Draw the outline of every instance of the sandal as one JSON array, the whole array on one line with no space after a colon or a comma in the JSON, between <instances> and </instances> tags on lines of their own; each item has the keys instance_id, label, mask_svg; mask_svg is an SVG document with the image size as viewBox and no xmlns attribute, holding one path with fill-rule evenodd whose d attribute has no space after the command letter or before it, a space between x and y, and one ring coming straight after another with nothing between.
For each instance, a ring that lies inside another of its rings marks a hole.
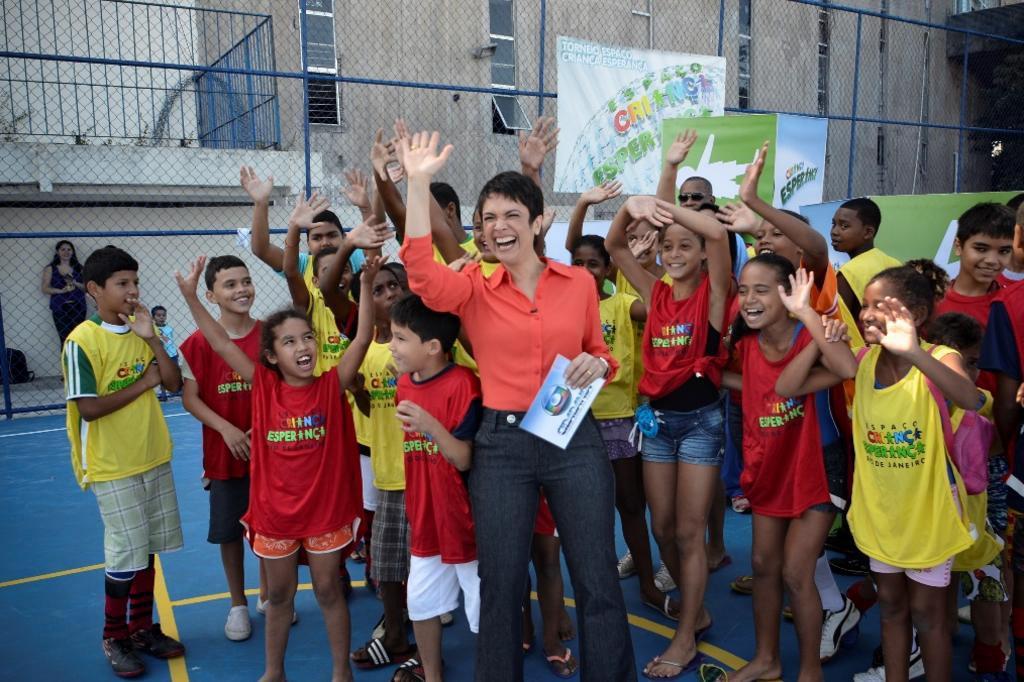
<instances>
[{"instance_id":1,"label":"sandal","mask_svg":"<svg viewBox=\"0 0 1024 682\"><path fill-rule=\"evenodd\" d=\"M578 670L578 663L572 655L571 649L565 648L563 655L545 656L552 673L556 676L563 679L567 679L575 676Z\"/></svg>"},{"instance_id":2,"label":"sandal","mask_svg":"<svg viewBox=\"0 0 1024 682\"><path fill-rule=\"evenodd\" d=\"M687 664L683 664L676 662L662 659L660 656L656 656L643 670L644 677L654 680L666 680L675 679L694 671L698 669L703 661L703 656L698 652L694 656ZM677 669L676 673L666 676L654 676L648 671L653 667L658 665L666 665Z\"/></svg>"},{"instance_id":3,"label":"sandal","mask_svg":"<svg viewBox=\"0 0 1024 682\"><path fill-rule=\"evenodd\" d=\"M674 615L670 609L671 599L670 595L666 595L663 603L660 607L656 603L645 600L642 600L643 605L653 609L663 616L670 620L678 622L679 614L677 611Z\"/></svg>"},{"instance_id":4,"label":"sandal","mask_svg":"<svg viewBox=\"0 0 1024 682\"><path fill-rule=\"evenodd\" d=\"M417 651L415 645L410 645L406 651L393 654L388 652L380 638L373 638L362 647L350 654L350 659L359 669L366 670L375 669L389 665L405 663L416 655Z\"/></svg>"},{"instance_id":5,"label":"sandal","mask_svg":"<svg viewBox=\"0 0 1024 682\"><path fill-rule=\"evenodd\" d=\"M741 576L730 582L730 589L735 592L742 595L752 595L753 589L753 576Z\"/></svg>"},{"instance_id":6,"label":"sandal","mask_svg":"<svg viewBox=\"0 0 1024 682\"><path fill-rule=\"evenodd\" d=\"M713 664L704 663L700 666L697 677L700 682L728 682L728 672L723 668Z\"/></svg>"},{"instance_id":7,"label":"sandal","mask_svg":"<svg viewBox=\"0 0 1024 682\"><path fill-rule=\"evenodd\" d=\"M730 502L732 510L736 513L741 514L745 514L750 513L751 507L748 499L744 496L738 496L732 498Z\"/></svg>"},{"instance_id":8,"label":"sandal","mask_svg":"<svg viewBox=\"0 0 1024 682\"><path fill-rule=\"evenodd\" d=\"M422 663L415 657L409 659L400 665L395 671L390 682L425 682L426 678Z\"/></svg>"}]
</instances>

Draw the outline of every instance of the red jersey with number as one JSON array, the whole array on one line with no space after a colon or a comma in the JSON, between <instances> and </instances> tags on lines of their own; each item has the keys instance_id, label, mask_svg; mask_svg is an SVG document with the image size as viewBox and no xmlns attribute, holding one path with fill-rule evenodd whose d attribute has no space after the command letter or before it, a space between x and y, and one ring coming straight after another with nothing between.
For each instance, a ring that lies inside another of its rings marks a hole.
<instances>
[{"instance_id":1,"label":"red jersey with number","mask_svg":"<svg viewBox=\"0 0 1024 682\"><path fill-rule=\"evenodd\" d=\"M642 353L644 372L638 387L639 393L654 399L667 395L697 374L706 377L716 385L720 385L722 371L728 358L721 342L716 355L706 355L711 287L709 278L705 274L696 290L690 297L677 301L673 299L673 287L660 280L653 285L646 324L644 328ZM727 330L721 325L723 336Z\"/></svg>"},{"instance_id":2,"label":"red jersey with number","mask_svg":"<svg viewBox=\"0 0 1024 682\"><path fill-rule=\"evenodd\" d=\"M944 297L936 306L933 318L949 312L958 312L969 316L978 321L984 331L988 323L989 311L992 303L1003 288L996 282L987 294L980 296L966 296L955 291L952 285L948 288ZM994 374L983 370L979 375L977 382L977 386L994 394L997 381Z\"/></svg>"},{"instance_id":3,"label":"red jersey with number","mask_svg":"<svg viewBox=\"0 0 1024 682\"><path fill-rule=\"evenodd\" d=\"M821 436L814 394L792 398L784 398L775 393L775 383L782 372L801 350L813 341L809 332L801 326L790 349L780 361L773 362L765 358L756 333L749 334L738 341L736 348L742 363L743 455L744 469L741 476L740 484L755 513L775 517L795 518L814 505L829 502L830 497L824 466Z\"/></svg>"},{"instance_id":4,"label":"red jersey with number","mask_svg":"<svg viewBox=\"0 0 1024 682\"><path fill-rule=\"evenodd\" d=\"M198 397L218 415L243 432L248 431L252 423L251 385L245 381L213 350L201 331L196 331L178 348L194 377L198 388ZM235 458L231 453L222 436L214 429L204 424L202 428L204 478L219 480L246 477L249 473L249 463ZM262 323L257 321L248 334L232 341L254 362L258 364Z\"/></svg>"},{"instance_id":5,"label":"red jersey with number","mask_svg":"<svg viewBox=\"0 0 1024 682\"><path fill-rule=\"evenodd\" d=\"M443 563L454 564L471 562L476 559L474 528L467 488L460 472L444 458L435 442L427 435L417 432L406 432L404 436L405 492L406 511L410 524L410 550L412 555L422 557L440 556ZM460 440L472 440L479 424L481 392L479 381L473 372L462 366L450 365L438 374L422 382L415 382L408 373L398 379L395 400L397 405L404 401L415 403L440 422L447 431Z\"/></svg>"},{"instance_id":6,"label":"red jersey with number","mask_svg":"<svg viewBox=\"0 0 1024 682\"><path fill-rule=\"evenodd\" d=\"M301 539L334 531L356 522L362 511L362 488L359 456L350 409L343 396L337 372L326 372L306 386L290 386L274 371L257 363L253 378L253 416L251 446L250 506L242 520L251 531L277 539Z\"/></svg>"}]
</instances>

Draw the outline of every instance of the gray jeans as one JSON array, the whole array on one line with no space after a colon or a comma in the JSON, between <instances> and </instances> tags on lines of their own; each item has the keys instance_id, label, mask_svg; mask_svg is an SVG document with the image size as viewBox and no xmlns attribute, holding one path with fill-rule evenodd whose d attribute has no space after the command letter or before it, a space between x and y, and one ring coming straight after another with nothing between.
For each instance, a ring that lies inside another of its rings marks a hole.
<instances>
[{"instance_id":1,"label":"gray jeans","mask_svg":"<svg viewBox=\"0 0 1024 682\"><path fill-rule=\"evenodd\" d=\"M595 422L590 416L583 422L568 448L564 451L518 428L522 414L485 409L477 436L469 484L476 530L481 588L481 615L475 679L479 682L517 682L523 679L521 598L526 584L532 533L542 486L557 524L575 596L580 640L580 669L582 681L629 682L637 676L625 606L617 575L614 539L614 476Z\"/></svg>"}]
</instances>

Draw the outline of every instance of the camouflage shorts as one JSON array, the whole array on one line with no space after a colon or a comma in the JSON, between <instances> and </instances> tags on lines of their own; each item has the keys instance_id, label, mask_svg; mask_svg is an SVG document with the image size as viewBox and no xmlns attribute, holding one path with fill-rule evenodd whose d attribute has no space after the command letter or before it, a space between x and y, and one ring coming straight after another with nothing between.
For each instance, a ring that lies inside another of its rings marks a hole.
<instances>
[{"instance_id":1,"label":"camouflage shorts","mask_svg":"<svg viewBox=\"0 0 1024 682\"><path fill-rule=\"evenodd\" d=\"M999 603L1008 601L1007 591L1001 576L1001 569L1003 562L1001 555L997 555L990 564L972 571L965 571L961 573L961 589L963 594L968 601L990 602Z\"/></svg>"}]
</instances>

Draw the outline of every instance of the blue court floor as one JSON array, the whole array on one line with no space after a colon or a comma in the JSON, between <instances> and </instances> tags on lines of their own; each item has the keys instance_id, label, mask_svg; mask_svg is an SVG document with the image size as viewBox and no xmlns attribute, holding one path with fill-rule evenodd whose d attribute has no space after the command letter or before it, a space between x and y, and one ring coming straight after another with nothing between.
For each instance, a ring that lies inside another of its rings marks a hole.
<instances>
[{"instance_id":1,"label":"blue court floor","mask_svg":"<svg viewBox=\"0 0 1024 682\"><path fill-rule=\"evenodd\" d=\"M0 534L7 548L0 556L0 660L5 661L0 680L114 680L100 649L103 615L102 528L93 494L79 490L71 472L63 415L0 421ZM175 401L164 407L175 443L174 468L185 536L185 549L160 557L156 590L159 618L165 631L179 637L187 645L187 655L170 663L149 659L145 680L207 681L255 680L263 670L263 620L255 611L255 596L250 599L254 636L242 643L228 642L222 631L229 604L217 548L205 542L208 514L207 494L201 488L200 427ZM706 599L715 623L701 649L707 658L729 668L741 665L755 651L750 598L731 593L727 583L749 569L750 518L729 511L726 518L727 546L734 564L711 576ZM329 680L330 660L322 620L308 583L308 574L303 574L296 607L301 621L292 629L287 656L289 680ZM638 670L667 645L672 623L641 603L635 578L621 582L629 612ZM859 640L825 666L826 680L846 680L869 666L873 648L880 642L877 608L865 616ZM446 679L455 682L472 679L475 644L460 612L453 627L444 630ZM379 601L364 588L358 586L350 602L353 623L352 648L364 643L381 612ZM796 678L798 661L792 624L782 623L782 653L786 680ZM970 679L966 668L971 632L963 626L955 641L954 679ZM555 680L537 649L526 658L526 680ZM391 668L371 672L355 671L357 680L381 682L391 679ZM247 560L247 587L257 587L256 563L250 554ZM357 582L363 579L363 566L349 562L350 573ZM567 603L571 606L572 587L566 576ZM539 612L534 602L535 622L539 624Z\"/></svg>"}]
</instances>

